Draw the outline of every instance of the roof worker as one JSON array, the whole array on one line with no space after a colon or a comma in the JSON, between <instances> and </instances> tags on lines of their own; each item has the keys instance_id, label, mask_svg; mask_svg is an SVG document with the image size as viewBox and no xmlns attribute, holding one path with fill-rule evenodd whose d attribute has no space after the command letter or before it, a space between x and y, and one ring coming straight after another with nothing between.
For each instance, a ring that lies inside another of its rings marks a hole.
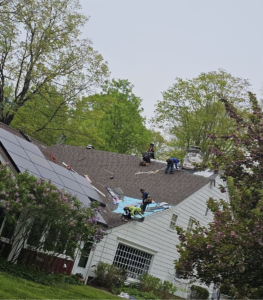
<instances>
[{"instance_id":1,"label":"roof worker","mask_svg":"<svg viewBox=\"0 0 263 300\"><path fill-rule=\"evenodd\" d=\"M177 172L178 171L178 167L177 164L179 163L179 159L175 158L170 158L166 160L167 164L167 166L165 170L165 174L167 174L169 170L169 168L171 168L170 173L171 174L175 173L173 172L174 170L174 163L176 167Z\"/></svg>"},{"instance_id":2,"label":"roof worker","mask_svg":"<svg viewBox=\"0 0 263 300\"><path fill-rule=\"evenodd\" d=\"M142 194L142 203L141 208L143 212L143 214L146 209L147 205L151 203L151 201L147 201L147 199L150 199L153 200L150 198L150 194L143 189L140 189L140 191Z\"/></svg>"},{"instance_id":3,"label":"roof worker","mask_svg":"<svg viewBox=\"0 0 263 300\"><path fill-rule=\"evenodd\" d=\"M148 152L149 152L151 158L155 159L154 154L154 143L150 143L150 145L147 151Z\"/></svg>"},{"instance_id":4,"label":"roof worker","mask_svg":"<svg viewBox=\"0 0 263 300\"><path fill-rule=\"evenodd\" d=\"M142 216L141 209L140 207L131 206L128 206L124 207L124 211L126 213L122 215L122 220L126 222L128 222L129 218L130 220L132 215L133 216L135 217L135 215L139 214L141 216Z\"/></svg>"}]
</instances>

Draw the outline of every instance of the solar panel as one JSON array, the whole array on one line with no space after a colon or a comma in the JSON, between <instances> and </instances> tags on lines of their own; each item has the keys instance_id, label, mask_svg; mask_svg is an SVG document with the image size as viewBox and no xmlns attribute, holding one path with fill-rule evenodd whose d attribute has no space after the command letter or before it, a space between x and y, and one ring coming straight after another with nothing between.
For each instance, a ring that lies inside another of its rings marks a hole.
<instances>
[{"instance_id":1,"label":"solar panel","mask_svg":"<svg viewBox=\"0 0 263 300\"><path fill-rule=\"evenodd\" d=\"M15 135L12 134L7 131L2 129L1 127L0 130L0 136L5 139L11 142L20 146L20 145Z\"/></svg>"},{"instance_id":2,"label":"solar panel","mask_svg":"<svg viewBox=\"0 0 263 300\"><path fill-rule=\"evenodd\" d=\"M25 151L29 159L34 163L43 167L52 171L52 172L54 171L49 162L46 158L42 157L41 157L38 155L27 150L24 150L24 153Z\"/></svg>"},{"instance_id":3,"label":"solar panel","mask_svg":"<svg viewBox=\"0 0 263 300\"><path fill-rule=\"evenodd\" d=\"M92 188L91 184L85 177L73 172L71 172L71 173L75 180L76 180L81 184L85 186L89 187L93 189L93 186Z\"/></svg>"},{"instance_id":4,"label":"solar panel","mask_svg":"<svg viewBox=\"0 0 263 300\"><path fill-rule=\"evenodd\" d=\"M9 151L10 152L8 152L11 157L19 169L21 167L28 170L33 173L38 175L41 176L41 175L33 163L30 161Z\"/></svg>"},{"instance_id":5,"label":"solar panel","mask_svg":"<svg viewBox=\"0 0 263 300\"><path fill-rule=\"evenodd\" d=\"M101 198L100 197L96 191L92 188L86 187L88 186L81 185L81 187L84 191L86 195L92 199L97 201L102 202Z\"/></svg>"},{"instance_id":6,"label":"solar panel","mask_svg":"<svg viewBox=\"0 0 263 300\"><path fill-rule=\"evenodd\" d=\"M55 183L59 184L63 186L64 185L63 183L55 172L47 169L41 166L37 165L35 165L42 177L46 178L44 179L50 180Z\"/></svg>"},{"instance_id":7,"label":"solar panel","mask_svg":"<svg viewBox=\"0 0 263 300\"><path fill-rule=\"evenodd\" d=\"M27 169L20 167L19 168L19 169L21 173L25 173L26 171L31 175L37 178L41 178L40 174L36 174L32 172Z\"/></svg>"},{"instance_id":8,"label":"solar panel","mask_svg":"<svg viewBox=\"0 0 263 300\"><path fill-rule=\"evenodd\" d=\"M71 189L72 190L73 190L82 194L85 195L85 193L81 188L79 184L75 181L71 180L68 178L61 175L58 175L61 180L66 187Z\"/></svg>"},{"instance_id":9,"label":"solar panel","mask_svg":"<svg viewBox=\"0 0 263 300\"><path fill-rule=\"evenodd\" d=\"M20 155L18 156L22 157L26 159L30 159L29 158L27 154L21 146L17 145L6 140L1 138L1 141L6 150L10 151L15 154Z\"/></svg>"},{"instance_id":10,"label":"solar panel","mask_svg":"<svg viewBox=\"0 0 263 300\"><path fill-rule=\"evenodd\" d=\"M77 196L80 201L86 206L90 206L91 199L101 202L101 199L88 180L76 173L71 172L65 168L47 160L38 147L29 142L22 139L0 128L0 141L9 154L20 171L20 172L24 172L28 171L29 174L39 178L41 177L49 180L61 190L64 189L66 193L70 193ZM101 223L106 224L105 220L98 214L100 224Z\"/></svg>"},{"instance_id":11,"label":"solar panel","mask_svg":"<svg viewBox=\"0 0 263 300\"><path fill-rule=\"evenodd\" d=\"M73 172L69 171L69 170L62 166L60 166L52 162L50 162L50 164L56 173L63 176L68 178L72 180L75 180L73 176L72 175Z\"/></svg>"},{"instance_id":12,"label":"solar panel","mask_svg":"<svg viewBox=\"0 0 263 300\"><path fill-rule=\"evenodd\" d=\"M58 187L58 189L66 191L65 192L65 193L69 193L68 189L63 185L59 184L55 182L51 182Z\"/></svg>"},{"instance_id":13,"label":"solar panel","mask_svg":"<svg viewBox=\"0 0 263 300\"><path fill-rule=\"evenodd\" d=\"M91 202L89 198L85 195L81 193L75 191L71 189L68 189L71 194L77 196L80 201L86 206L90 206L90 202Z\"/></svg>"},{"instance_id":14,"label":"solar panel","mask_svg":"<svg viewBox=\"0 0 263 300\"><path fill-rule=\"evenodd\" d=\"M40 156L45 158L45 157L38 147L35 145L23 139L22 138L16 137L18 141L22 147L23 148L32 152Z\"/></svg>"},{"instance_id":15,"label":"solar panel","mask_svg":"<svg viewBox=\"0 0 263 300\"><path fill-rule=\"evenodd\" d=\"M107 223L101 215L102 214L97 213L99 214L97 214L98 220L99 223L107 225Z\"/></svg>"}]
</instances>

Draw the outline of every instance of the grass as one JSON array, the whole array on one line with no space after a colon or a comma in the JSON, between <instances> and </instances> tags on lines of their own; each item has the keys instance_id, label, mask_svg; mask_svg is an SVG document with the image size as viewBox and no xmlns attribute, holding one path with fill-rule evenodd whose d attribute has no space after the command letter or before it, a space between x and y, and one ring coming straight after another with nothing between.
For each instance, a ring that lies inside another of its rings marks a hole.
<instances>
[{"instance_id":1,"label":"grass","mask_svg":"<svg viewBox=\"0 0 263 300\"><path fill-rule=\"evenodd\" d=\"M52 286L47 286L32 282L9 274L4 272L0 272L0 299L106 299L120 299L120 298L111 294L92 287L86 286L80 286L64 284L56 287Z\"/></svg>"}]
</instances>

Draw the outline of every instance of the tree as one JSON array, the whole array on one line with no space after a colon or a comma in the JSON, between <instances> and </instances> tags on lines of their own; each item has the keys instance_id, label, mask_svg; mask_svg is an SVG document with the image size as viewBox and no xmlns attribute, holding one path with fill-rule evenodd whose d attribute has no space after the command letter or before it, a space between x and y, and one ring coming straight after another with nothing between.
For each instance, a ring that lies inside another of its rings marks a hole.
<instances>
[{"instance_id":1,"label":"tree","mask_svg":"<svg viewBox=\"0 0 263 300\"><path fill-rule=\"evenodd\" d=\"M43 130L54 118L65 104L73 106L83 92L90 92L96 87L103 83L108 74L108 68L101 55L93 49L91 39L80 39L81 29L89 19L79 12L78 0L11 0L1 1L0 26L0 121L10 125L17 111L36 96L40 96L45 101L53 102L54 90L56 90L55 97L61 100L56 103L56 107L38 130Z\"/></svg>"},{"instance_id":2,"label":"tree","mask_svg":"<svg viewBox=\"0 0 263 300\"><path fill-rule=\"evenodd\" d=\"M71 144L83 145L87 145L90 141L96 149L121 153L138 153L143 150L147 149L148 145L151 141L151 132L145 126L145 120L141 115L142 111L140 98L134 95L132 91L133 87L127 80L114 80L114 79L103 87L103 90L100 94L96 94L88 97L84 97L78 104L73 116L72 123L79 132L87 132L87 140L82 137L69 134L67 142ZM88 138L89 132L94 134L90 134Z\"/></svg>"},{"instance_id":3,"label":"tree","mask_svg":"<svg viewBox=\"0 0 263 300\"><path fill-rule=\"evenodd\" d=\"M204 160L207 161L209 157L209 153L210 141L206 134L226 134L233 131L234 123L225 112L223 104L219 101L220 97L226 97L230 101L241 108L246 104L245 97L246 90L249 86L248 81L241 78L234 77L220 68L217 72L202 73L196 78L189 80L184 80L178 77L175 84L163 93L163 101L158 101L153 124L175 136L174 143L173 143L177 153L182 156L186 149L191 145L200 146L204 155ZM225 150L229 147L229 143L225 143Z\"/></svg>"},{"instance_id":4,"label":"tree","mask_svg":"<svg viewBox=\"0 0 263 300\"><path fill-rule=\"evenodd\" d=\"M87 243L92 246L101 240L105 233L97 224L97 214L99 210L98 205L92 202L90 207L86 207L74 196L67 194L64 190L60 190L50 182L41 179L37 179L27 173L20 173L15 176L9 171L8 167L0 164L0 192L1 196L0 209L0 216L1 226L3 225L1 236L9 239L9 243L12 245L11 250L8 246L8 261L13 263L17 261L21 251L27 242L27 249L35 251L47 251L48 255L54 255L64 254L74 259L76 249L81 249L83 245ZM1 244L1 250L4 250L4 244Z\"/></svg>"},{"instance_id":5,"label":"tree","mask_svg":"<svg viewBox=\"0 0 263 300\"><path fill-rule=\"evenodd\" d=\"M208 200L208 206L214 214L214 221L209 224L208 228L202 227L198 224L188 235L182 228L177 227L180 243L177 248L181 256L175 263L175 268L182 278L194 277L208 284L215 282L221 283L221 289L234 298L263 298L263 286L262 282L263 274L263 242L262 238L263 224L263 191L262 187L263 165L263 113L254 95L249 93L251 108L247 120L238 114L228 100L222 99L228 114L236 122L236 129L230 135L212 136L214 143L212 151L214 157L213 162L214 166L219 167L225 171L222 175L223 180L228 180L231 199L229 204L223 201L218 202L212 199ZM227 156L220 148L220 139L233 140L235 146ZM226 192L225 187L220 187L221 192Z\"/></svg>"},{"instance_id":6,"label":"tree","mask_svg":"<svg viewBox=\"0 0 263 300\"><path fill-rule=\"evenodd\" d=\"M36 95L23 106L19 109L14 118L11 124L11 127L22 130L32 137L48 145L55 144L59 139L61 135L66 133L70 128L70 120L72 108L69 107L67 103L65 103L63 97L57 92L55 88L45 87L40 91L41 95ZM74 132L73 128L70 129Z\"/></svg>"}]
</instances>

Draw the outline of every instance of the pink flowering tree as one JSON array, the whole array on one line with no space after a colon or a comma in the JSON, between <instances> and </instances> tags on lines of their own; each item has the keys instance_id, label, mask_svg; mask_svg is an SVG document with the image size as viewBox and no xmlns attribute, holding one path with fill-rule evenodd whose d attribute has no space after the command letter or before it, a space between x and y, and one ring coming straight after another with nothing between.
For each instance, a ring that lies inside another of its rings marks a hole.
<instances>
[{"instance_id":1,"label":"pink flowering tree","mask_svg":"<svg viewBox=\"0 0 263 300\"><path fill-rule=\"evenodd\" d=\"M176 270L181 278L196 278L207 284L215 282L221 283L221 291L235 298L263 298L263 186L262 182L263 174L263 114L254 95L249 93L251 106L246 119L242 118L226 99L222 99L230 118L234 119L236 123L236 131L227 136L213 136L214 145L211 150L214 155L213 164L215 168L219 168L224 171L222 178L227 181L230 194L230 203L209 199L207 203L214 215L214 221L206 228L201 226L197 223L190 233L186 233L182 228L177 227L180 243L177 247L180 257L175 263ZM225 155L216 142L221 139L232 140L234 146L229 154ZM225 192L224 188L220 187L221 192Z\"/></svg>"},{"instance_id":2,"label":"pink flowering tree","mask_svg":"<svg viewBox=\"0 0 263 300\"><path fill-rule=\"evenodd\" d=\"M105 234L104 230L97 224L99 208L97 203L92 202L90 207L86 207L75 197L58 188L50 182L43 179L37 179L27 173L20 173L15 176L9 171L8 167L0 164L0 224L2 240L6 237L6 243L2 245L0 250L4 250L4 245L12 245L11 249L8 254L8 261L12 262L16 262L26 244L27 249L40 252L47 253L54 256L63 254L73 259L76 254L76 249L82 249L87 243L91 248L102 239Z\"/></svg>"}]
</instances>

